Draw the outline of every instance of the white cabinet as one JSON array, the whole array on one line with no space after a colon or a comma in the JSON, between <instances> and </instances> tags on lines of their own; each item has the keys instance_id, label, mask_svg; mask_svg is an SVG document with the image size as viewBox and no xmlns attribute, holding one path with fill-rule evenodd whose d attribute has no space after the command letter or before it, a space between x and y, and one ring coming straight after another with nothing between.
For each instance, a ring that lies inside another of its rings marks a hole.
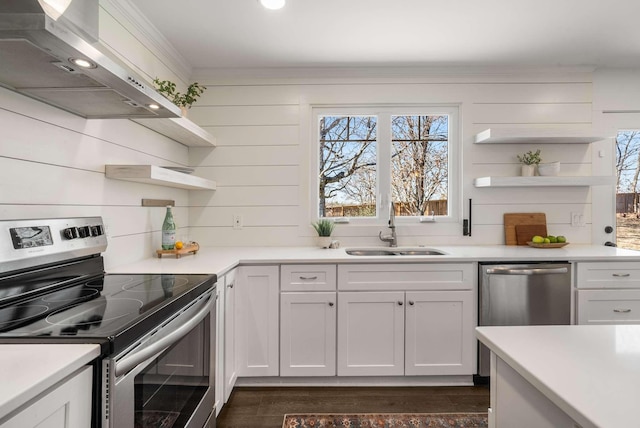
<instances>
[{"instance_id":1,"label":"white cabinet","mask_svg":"<svg viewBox=\"0 0 640 428\"><path fill-rule=\"evenodd\" d=\"M336 313L337 309L336 282L336 264L295 264L293 265L282 265L280 271L281 306L280 321L280 376L336 376Z\"/></svg>"},{"instance_id":2,"label":"white cabinet","mask_svg":"<svg viewBox=\"0 0 640 428\"><path fill-rule=\"evenodd\" d=\"M473 373L474 369L473 329L475 325L473 317L474 311L474 299L472 290L464 291L440 291L406 292L405 375L461 375Z\"/></svg>"},{"instance_id":3,"label":"white cabinet","mask_svg":"<svg viewBox=\"0 0 640 428\"><path fill-rule=\"evenodd\" d=\"M227 402L237 379L237 363L235 347L236 347L236 286L235 281L236 271L232 270L225 275L222 283L225 289L224 294L224 356L220 355L219 358L224 358L224 403Z\"/></svg>"},{"instance_id":4,"label":"white cabinet","mask_svg":"<svg viewBox=\"0 0 640 428\"><path fill-rule=\"evenodd\" d=\"M576 311L578 324L640 324L640 266L635 262L579 262L577 266L576 285L577 289L576 296Z\"/></svg>"},{"instance_id":5,"label":"white cabinet","mask_svg":"<svg viewBox=\"0 0 640 428\"><path fill-rule=\"evenodd\" d=\"M278 266L242 266L237 270L236 285L237 340L236 347L238 366L238 376L248 377L257 376L278 376L279 372L279 270Z\"/></svg>"},{"instance_id":6,"label":"white cabinet","mask_svg":"<svg viewBox=\"0 0 640 428\"><path fill-rule=\"evenodd\" d=\"M358 376L379 375L470 375L474 373L475 347L473 332L475 325L474 285L473 264L455 263L425 264L341 265L338 269L338 375Z\"/></svg>"},{"instance_id":7,"label":"white cabinet","mask_svg":"<svg viewBox=\"0 0 640 428\"><path fill-rule=\"evenodd\" d=\"M1 424L0 428L86 428L91 426L92 398L92 367L84 367L65 381L46 392L32 403L27 403L25 408Z\"/></svg>"},{"instance_id":8,"label":"white cabinet","mask_svg":"<svg viewBox=\"0 0 640 428\"><path fill-rule=\"evenodd\" d=\"M338 376L345 376L404 375L404 292L340 292L338 296Z\"/></svg>"},{"instance_id":9,"label":"white cabinet","mask_svg":"<svg viewBox=\"0 0 640 428\"><path fill-rule=\"evenodd\" d=\"M578 324L640 324L640 290L627 290L579 290L577 294L577 309Z\"/></svg>"},{"instance_id":10,"label":"white cabinet","mask_svg":"<svg viewBox=\"0 0 640 428\"><path fill-rule=\"evenodd\" d=\"M289 292L281 294L280 362L280 376L335 376L336 369L336 291L331 292Z\"/></svg>"}]
</instances>

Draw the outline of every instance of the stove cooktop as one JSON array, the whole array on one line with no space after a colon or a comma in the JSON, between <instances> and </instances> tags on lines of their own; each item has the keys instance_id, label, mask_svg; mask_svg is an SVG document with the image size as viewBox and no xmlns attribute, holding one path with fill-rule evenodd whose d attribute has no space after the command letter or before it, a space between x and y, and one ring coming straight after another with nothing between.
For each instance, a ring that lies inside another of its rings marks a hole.
<instances>
[{"instance_id":1,"label":"stove cooktop","mask_svg":"<svg viewBox=\"0 0 640 428\"><path fill-rule=\"evenodd\" d=\"M0 307L0 342L13 338L32 339L39 342L51 340L78 342L103 343L103 350L109 353L117 353L123 350L134 340L153 328L201 294L213 287L216 279L215 275L131 274L106 274L60 289L32 297Z\"/></svg>"}]
</instances>

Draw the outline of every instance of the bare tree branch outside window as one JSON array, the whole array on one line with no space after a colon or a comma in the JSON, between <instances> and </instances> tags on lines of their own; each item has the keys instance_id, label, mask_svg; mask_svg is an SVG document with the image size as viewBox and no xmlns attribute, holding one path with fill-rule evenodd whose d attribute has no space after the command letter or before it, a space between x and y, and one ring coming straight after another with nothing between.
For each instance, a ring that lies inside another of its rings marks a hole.
<instances>
[{"instance_id":1,"label":"bare tree branch outside window","mask_svg":"<svg viewBox=\"0 0 640 428\"><path fill-rule=\"evenodd\" d=\"M448 215L449 145L449 115L390 115L391 141L378 142L378 123L376 115L332 115L319 117L319 217L376 217L376 198L379 192L391 193L391 197L396 203L396 215L407 216L418 216L431 214ZM377 144L391 144L391 189L377 190L378 169Z\"/></svg>"}]
</instances>

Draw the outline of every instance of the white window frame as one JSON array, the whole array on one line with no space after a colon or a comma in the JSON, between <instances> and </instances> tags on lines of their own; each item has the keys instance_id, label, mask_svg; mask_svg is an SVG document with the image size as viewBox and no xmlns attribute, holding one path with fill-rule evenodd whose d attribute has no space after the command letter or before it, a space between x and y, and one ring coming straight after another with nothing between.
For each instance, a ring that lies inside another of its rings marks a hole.
<instances>
[{"instance_id":1,"label":"white window frame","mask_svg":"<svg viewBox=\"0 0 640 428\"><path fill-rule=\"evenodd\" d=\"M355 116L374 115L378 117L377 124L377 196L376 200L377 208L375 217L351 217L347 219L349 227L373 225L379 226L386 225L389 217L389 202L391 191L391 116L408 115L422 116L444 114L449 115L449 124L448 157L449 161L448 182L448 204L449 214L445 216L435 216L436 222L448 223L459 222L461 218L460 210L462 197L461 177L462 173L459 105L447 104L438 105L428 104L394 104L392 105L357 105L311 106L311 149L310 170L312 176L310 180L311 188L310 194L311 218L312 222L318 220L319 182L318 172L319 164L318 156L319 146L319 120L321 116L339 115L350 115ZM419 216L396 216L396 224L421 224Z\"/></svg>"}]
</instances>

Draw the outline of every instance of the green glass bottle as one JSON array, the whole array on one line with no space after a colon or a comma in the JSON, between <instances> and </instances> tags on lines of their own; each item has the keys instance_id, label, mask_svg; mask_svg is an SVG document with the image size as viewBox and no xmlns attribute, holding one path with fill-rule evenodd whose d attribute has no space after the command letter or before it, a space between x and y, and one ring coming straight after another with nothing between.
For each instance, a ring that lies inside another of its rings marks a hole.
<instances>
[{"instance_id":1,"label":"green glass bottle","mask_svg":"<svg viewBox=\"0 0 640 428\"><path fill-rule=\"evenodd\" d=\"M167 209L164 221L162 227L162 250L173 250L175 246L176 236L176 227L172 213L171 206L167 206Z\"/></svg>"}]
</instances>

